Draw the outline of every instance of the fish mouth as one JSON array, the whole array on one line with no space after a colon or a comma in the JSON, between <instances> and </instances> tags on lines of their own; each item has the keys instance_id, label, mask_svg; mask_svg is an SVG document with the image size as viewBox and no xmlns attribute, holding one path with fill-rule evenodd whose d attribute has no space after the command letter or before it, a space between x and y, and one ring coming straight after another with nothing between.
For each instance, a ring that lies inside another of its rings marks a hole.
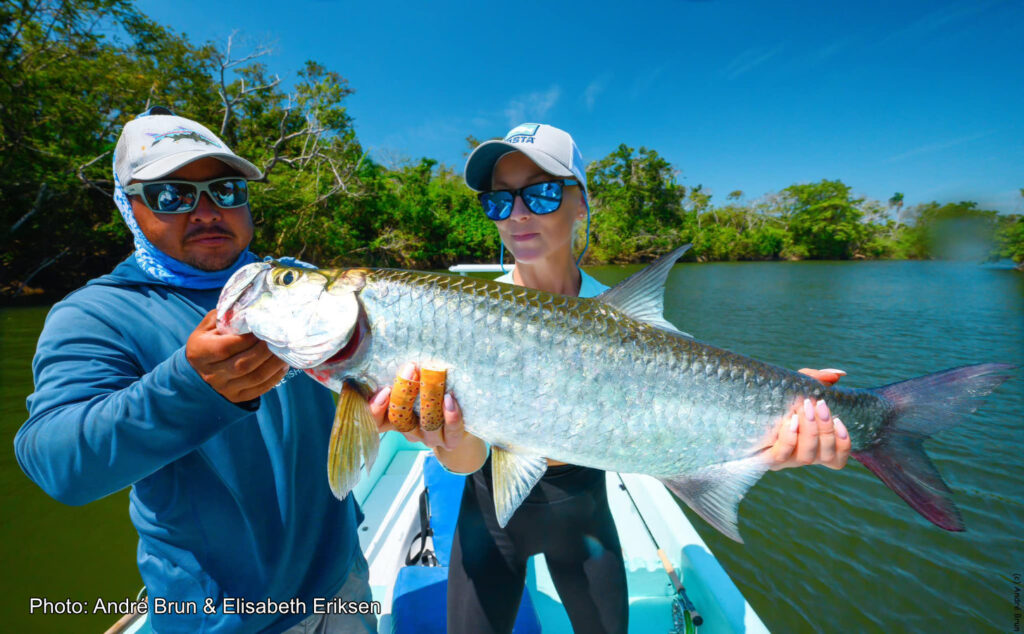
<instances>
[{"instance_id":1,"label":"fish mouth","mask_svg":"<svg viewBox=\"0 0 1024 634\"><path fill-rule=\"evenodd\" d=\"M244 334L250 331L245 321L244 316L245 308L255 299L263 285L263 281L271 266L268 262L256 262L242 267L234 273L225 285L217 304L217 324L220 331L232 334Z\"/></svg>"}]
</instances>

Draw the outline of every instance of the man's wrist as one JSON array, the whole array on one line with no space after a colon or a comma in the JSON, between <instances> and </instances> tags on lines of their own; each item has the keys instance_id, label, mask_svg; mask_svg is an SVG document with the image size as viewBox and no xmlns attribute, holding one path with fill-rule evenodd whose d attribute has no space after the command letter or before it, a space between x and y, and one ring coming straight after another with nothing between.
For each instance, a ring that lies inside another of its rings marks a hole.
<instances>
[{"instance_id":1,"label":"man's wrist","mask_svg":"<svg viewBox=\"0 0 1024 634\"><path fill-rule=\"evenodd\" d=\"M218 391L205 380L187 357L184 347L175 354L180 355L180 359L176 359L176 369L185 380L194 385L201 384L209 393L214 394L220 399L246 412L254 412L260 408L260 397L240 402L234 402L230 400Z\"/></svg>"}]
</instances>

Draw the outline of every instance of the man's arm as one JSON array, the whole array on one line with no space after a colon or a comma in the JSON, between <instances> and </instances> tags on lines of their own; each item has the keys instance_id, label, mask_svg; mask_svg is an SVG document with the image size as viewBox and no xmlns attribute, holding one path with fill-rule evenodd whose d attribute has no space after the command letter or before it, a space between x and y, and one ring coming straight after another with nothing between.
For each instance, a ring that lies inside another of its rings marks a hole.
<instances>
[{"instance_id":1,"label":"man's arm","mask_svg":"<svg viewBox=\"0 0 1024 634\"><path fill-rule=\"evenodd\" d=\"M139 365L131 348L111 325L73 304L55 307L40 338L33 366L36 391L28 398L29 418L15 436L15 453L24 472L51 496L66 504L79 505L109 495L147 476L198 447L221 430L258 408L258 401L231 402L211 385L215 385L238 400L254 399L278 382L281 372L260 364L252 369L254 355L227 354L241 345L236 341L202 350L196 358L203 367L213 366L214 383L207 383L193 366L184 346L146 373ZM209 331L209 314L192 335ZM272 369L270 376L258 374Z\"/></svg>"}]
</instances>

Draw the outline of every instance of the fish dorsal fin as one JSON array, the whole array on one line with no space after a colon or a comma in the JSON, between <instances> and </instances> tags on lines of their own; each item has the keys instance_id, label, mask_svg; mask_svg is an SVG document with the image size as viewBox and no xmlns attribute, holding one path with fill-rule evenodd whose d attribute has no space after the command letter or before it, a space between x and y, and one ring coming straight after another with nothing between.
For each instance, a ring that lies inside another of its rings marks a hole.
<instances>
[{"instance_id":1,"label":"fish dorsal fin","mask_svg":"<svg viewBox=\"0 0 1024 634\"><path fill-rule=\"evenodd\" d=\"M355 386L347 382L343 385L338 401L338 405L330 438L327 469L329 484L332 492L339 500L345 498L358 481L360 467L364 465L369 473L377 456L379 445L379 434L368 404L365 398Z\"/></svg>"},{"instance_id":2,"label":"fish dorsal fin","mask_svg":"<svg viewBox=\"0 0 1024 634\"><path fill-rule=\"evenodd\" d=\"M491 451L492 457L492 475L496 516L500 527L505 527L515 511L547 470L547 460L542 457L531 456L494 446Z\"/></svg>"},{"instance_id":3,"label":"fish dorsal fin","mask_svg":"<svg viewBox=\"0 0 1024 634\"><path fill-rule=\"evenodd\" d=\"M689 337L693 337L679 330L664 318L664 288L669 271L676 262L693 245L687 244L663 256L647 267L595 298L621 311L630 317L662 329Z\"/></svg>"},{"instance_id":4,"label":"fish dorsal fin","mask_svg":"<svg viewBox=\"0 0 1024 634\"><path fill-rule=\"evenodd\" d=\"M712 465L693 473L678 477L660 478L667 487L693 510L715 528L731 539L742 543L738 528L738 506L745 494L769 468L769 462L762 453L748 458Z\"/></svg>"}]
</instances>

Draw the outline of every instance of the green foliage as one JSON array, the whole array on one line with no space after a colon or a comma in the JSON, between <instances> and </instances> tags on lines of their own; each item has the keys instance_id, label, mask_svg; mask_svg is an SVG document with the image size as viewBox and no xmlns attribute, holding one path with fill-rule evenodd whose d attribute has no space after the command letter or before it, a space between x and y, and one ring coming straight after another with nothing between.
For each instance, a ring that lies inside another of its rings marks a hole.
<instances>
[{"instance_id":1,"label":"green foliage","mask_svg":"<svg viewBox=\"0 0 1024 634\"><path fill-rule=\"evenodd\" d=\"M0 293L17 294L27 285L66 291L111 268L131 251L130 237L111 200L111 153L122 125L150 105L163 105L209 126L266 174L253 188L254 250L262 254L298 256L314 263L439 268L459 261L497 261L498 234L457 172L428 158L388 168L373 161L359 142L345 101L354 92L342 76L314 61L307 61L288 93L263 62L267 49L233 52L233 36L222 46L198 45L150 20L128 0L25 0L0 4ZM797 185L748 203L740 189L730 192L722 206L699 184L688 188L677 181L678 171L653 149L622 146L587 167L593 227L588 262L643 262L690 241L697 260L851 258L1006 257L1024 263L1024 223L1020 216L1000 216L968 202L903 207L903 194L897 191L886 203L853 197L850 187L836 179ZM466 138L469 151L481 141L472 136Z\"/></svg>"},{"instance_id":2,"label":"green foliage","mask_svg":"<svg viewBox=\"0 0 1024 634\"><path fill-rule=\"evenodd\" d=\"M857 207L863 200L853 198L849 187L840 181L823 180L817 183L793 185L783 190L790 200L789 208L785 212L789 231L792 236L794 245L804 248L807 257L814 259L845 259L851 257L867 236L866 226L859 221L864 213Z\"/></svg>"},{"instance_id":3,"label":"green foliage","mask_svg":"<svg viewBox=\"0 0 1024 634\"><path fill-rule=\"evenodd\" d=\"M380 171L373 193L362 202L372 207L377 218L376 235L370 244L371 251L367 255L370 262L409 268L444 267L464 259L492 260L498 257L498 238L492 224L479 209L475 196L463 183L460 175L430 159L421 159L419 163L406 165L396 170Z\"/></svg>"},{"instance_id":4,"label":"green foliage","mask_svg":"<svg viewBox=\"0 0 1024 634\"><path fill-rule=\"evenodd\" d=\"M999 217L995 235L997 246L995 256L1003 258L1009 258L1019 266L1024 265L1024 216L1014 214L1012 215ZM1024 195L1024 188L1021 193Z\"/></svg>"},{"instance_id":5,"label":"green foliage","mask_svg":"<svg viewBox=\"0 0 1024 634\"><path fill-rule=\"evenodd\" d=\"M954 259L983 260L992 252L995 239L997 212L977 209L977 203L962 201L940 205L937 201L917 206L914 211L916 218L915 225L906 232L906 240L911 257L936 257Z\"/></svg>"},{"instance_id":6,"label":"green foliage","mask_svg":"<svg viewBox=\"0 0 1024 634\"><path fill-rule=\"evenodd\" d=\"M262 183L253 184L254 251L300 257L322 264L358 263L426 268L441 266L466 258L496 259L498 237L458 175L428 159L390 171L373 163L359 143L344 101L353 92L341 75L313 61L306 63L289 95L261 61L267 50L233 53L231 38L222 50L211 44L197 45L149 20L127 0L47 1L4 4L0 14L0 154L1 290L17 294L26 282L51 289L69 289L108 269L131 251L130 238L110 198L112 151L122 125L151 104L166 105L177 113L205 123L265 173Z\"/></svg>"},{"instance_id":7,"label":"green foliage","mask_svg":"<svg viewBox=\"0 0 1024 634\"><path fill-rule=\"evenodd\" d=\"M640 258L648 258L668 252L689 238L686 214L683 207L687 189L676 182L674 168L654 150L640 148L639 152L623 144L608 156L589 165L587 171L592 219L591 258L598 261L624 262Z\"/></svg>"},{"instance_id":8,"label":"green foliage","mask_svg":"<svg viewBox=\"0 0 1024 634\"><path fill-rule=\"evenodd\" d=\"M71 287L78 284L98 267L106 268L126 251L126 230L114 218L109 197L111 152L120 126L151 98L171 97L162 102L185 111L209 108L216 96L209 84L209 49L194 46L143 16L127 0L82 0L75 2L45 0L33 2L4 3L0 20L0 230L1 287L28 278L42 266L59 260Z\"/></svg>"},{"instance_id":9,"label":"green foliage","mask_svg":"<svg viewBox=\"0 0 1024 634\"><path fill-rule=\"evenodd\" d=\"M889 198L888 203L890 208L896 208L896 223L899 224L904 203L904 194L901 192L895 192L892 197Z\"/></svg>"}]
</instances>

